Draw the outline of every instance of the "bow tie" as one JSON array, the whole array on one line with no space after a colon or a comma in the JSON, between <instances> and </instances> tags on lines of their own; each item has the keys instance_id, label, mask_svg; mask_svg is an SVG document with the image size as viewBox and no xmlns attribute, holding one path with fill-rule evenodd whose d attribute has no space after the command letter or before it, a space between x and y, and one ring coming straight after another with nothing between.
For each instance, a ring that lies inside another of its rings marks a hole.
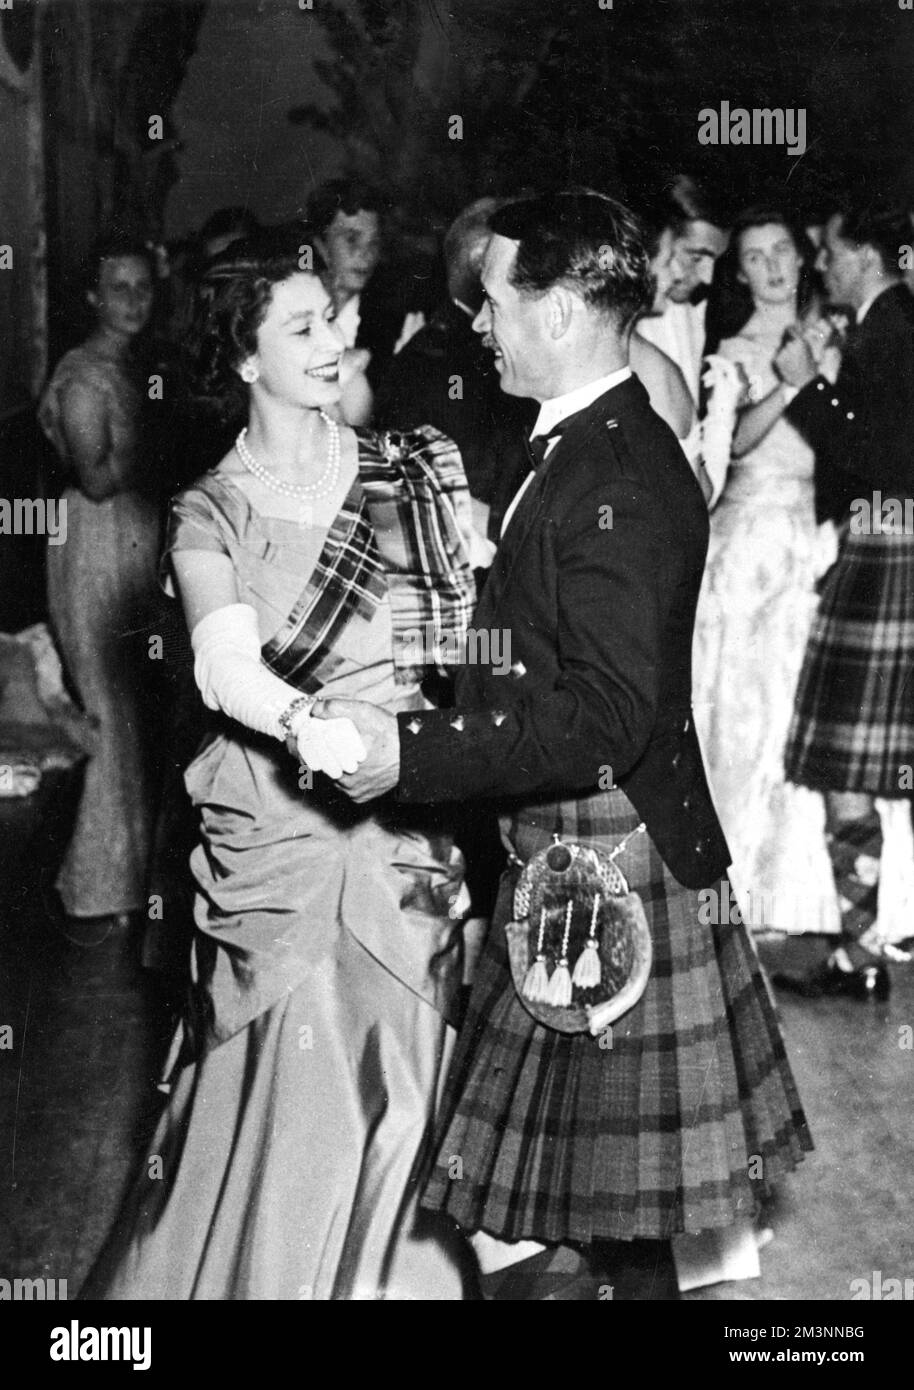
<instances>
[{"instance_id":1,"label":"bow tie","mask_svg":"<svg viewBox=\"0 0 914 1390\"><path fill-rule=\"evenodd\" d=\"M526 441L528 455L530 460L531 468L535 470L541 466L545 460L547 449L550 441L560 437L565 425L565 421L559 421L548 433L535 435Z\"/></svg>"}]
</instances>

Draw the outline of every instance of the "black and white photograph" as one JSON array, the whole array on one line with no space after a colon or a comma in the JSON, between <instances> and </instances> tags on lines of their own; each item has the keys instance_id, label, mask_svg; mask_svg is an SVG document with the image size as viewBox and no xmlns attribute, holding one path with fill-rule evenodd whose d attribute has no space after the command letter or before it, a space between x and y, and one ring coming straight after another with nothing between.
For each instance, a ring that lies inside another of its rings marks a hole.
<instances>
[{"instance_id":1,"label":"black and white photograph","mask_svg":"<svg viewBox=\"0 0 914 1390\"><path fill-rule=\"evenodd\" d=\"M28 1364L119 1362L154 1369L156 1310L190 1330L186 1303L479 1302L695 1303L712 1363L867 1363L901 1325L860 1305L914 1297L914 0L0 0L0 1303L43 1306ZM633 1315L607 1306L593 1325L613 1339Z\"/></svg>"}]
</instances>

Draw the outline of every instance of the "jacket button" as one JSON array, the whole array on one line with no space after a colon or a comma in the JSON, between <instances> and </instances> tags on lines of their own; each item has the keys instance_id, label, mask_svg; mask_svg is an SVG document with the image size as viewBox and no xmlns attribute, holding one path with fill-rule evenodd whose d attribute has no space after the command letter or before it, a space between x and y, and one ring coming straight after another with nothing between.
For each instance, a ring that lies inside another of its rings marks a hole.
<instances>
[{"instance_id":1,"label":"jacket button","mask_svg":"<svg viewBox=\"0 0 914 1390\"><path fill-rule=\"evenodd\" d=\"M690 719L688 716L684 721L682 730L683 734L688 734L690 727Z\"/></svg>"},{"instance_id":2,"label":"jacket button","mask_svg":"<svg viewBox=\"0 0 914 1390\"><path fill-rule=\"evenodd\" d=\"M687 796L683 798L682 803L683 808L687 810L691 807L692 803L692 799L691 795L687 795Z\"/></svg>"},{"instance_id":3,"label":"jacket button","mask_svg":"<svg viewBox=\"0 0 914 1390\"><path fill-rule=\"evenodd\" d=\"M695 845L695 853L700 856L704 854L705 850L704 841L698 841Z\"/></svg>"},{"instance_id":4,"label":"jacket button","mask_svg":"<svg viewBox=\"0 0 914 1390\"><path fill-rule=\"evenodd\" d=\"M514 678L519 679L525 675L527 669L524 663L520 660L519 660L511 664L510 671L511 674Z\"/></svg>"},{"instance_id":5,"label":"jacket button","mask_svg":"<svg viewBox=\"0 0 914 1390\"><path fill-rule=\"evenodd\" d=\"M507 716L505 712L501 710L493 710L491 714L492 720L495 726L498 727L504 722Z\"/></svg>"},{"instance_id":6,"label":"jacket button","mask_svg":"<svg viewBox=\"0 0 914 1390\"><path fill-rule=\"evenodd\" d=\"M406 726L408 730L414 734L418 734L422 727L421 721L417 718L414 718L408 722Z\"/></svg>"},{"instance_id":7,"label":"jacket button","mask_svg":"<svg viewBox=\"0 0 914 1390\"><path fill-rule=\"evenodd\" d=\"M464 715L458 714L449 721L452 728L453 728L458 732L463 732L465 725Z\"/></svg>"},{"instance_id":8,"label":"jacket button","mask_svg":"<svg viewBox=\"0 0 914 1390\"><path fill-rule=\"evenodd\" d=\"M677 752L674 756L672 760L672 768L677 769L681 761L681 753Z\"/></svg>"}]
</instances>

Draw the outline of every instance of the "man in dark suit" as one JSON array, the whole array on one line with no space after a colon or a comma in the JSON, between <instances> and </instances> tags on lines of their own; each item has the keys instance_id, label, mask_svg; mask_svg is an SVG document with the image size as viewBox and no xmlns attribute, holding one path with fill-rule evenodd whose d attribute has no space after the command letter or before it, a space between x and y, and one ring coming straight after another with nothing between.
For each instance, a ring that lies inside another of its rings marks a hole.
<instances>
[{"instance_id":1,"label":"man in dark suit","mask_svg":"<svg viewBox=\"0 0 914 1390\"><path fill-rule=\"evenodd\" d=\"M707 322L708 294L714 278L715 267L728 247L730 233L726 216L690 176L681 173L647 195L640 210L651 231L651 251L657 284L654 299L638 326L639 335L663 351L680 368L696 407L700 404L702 365L705 352L716 349L716 341L707 347L707 337L715 332L715 324Z\"/></svg>"},{"instance_id":2,"label":"man in dark suit","mask_svg":"<svg viewBox=\"0 0 914 1390\"><path fill-rule=\"evenodd\" d=\"M490 235L489 220L499 205L494 198L483 198L465 207L447 230L443 243L448 299L394 359L375 401L374 420L382 427L411 427L419 423L432 424L458 444L471 496L488 514L484 529L494 541L498 536L503 513L530 467L524 443L536 416L536 403L501 393L491 356L470 327L481 306L480 267Z\"/></svg>"},{"instance_id":3,"label":"man in dark suit","mask_svg":"<svg viewBox=\"0 0 914 1390\"><path fill-rule=\"evenodd\" d=\"M674 434L654 412L626 360L630 325L649 294L649 265L640 226L625 207L599 194L575 192L521 200L497 212L482 272L485 301L475 326L494 353L503 391L541 401L532 450L541 459L506 514L500 545L473 625L510 642L510 672L485 662L458 670L455 708L394 716L357 702L328 700L317 713L352 717L366 742L368 758L340 784L358 801L398 788L399 799L423 803L493 798L510 860L457 1047L426 1206L447 1210L476 1240L491 1290L510 1255L536 1253L505 1280L496 1297L542 1297L548 1274L592 1297L609 1267L615 1297L624 1297L626 1272L639 1261L668 1265L652 1296L671 1296L669 1242L674 1233L728 1225L752 1205L751 1154L765 1155L765 1179L793 1163L810 1143L774 1016L743 924L705 906L727 900L727 849L711 803L690 709L692 629L708 538L707 508ZM653 943L653 967L644 994L604 1037L557 1032L534 1019L511 980L504 932L519 867L557 836L609 850L642 900Z\"/></svg>"},{"instance_id":4,"label":"man in dark suit","mask_svg":"<svg viewBox=\"0 0 914 1390\"><path fill-rule=\"evenodd\" d=\"M899 258L908 226L905 212L861 203L829 218L819 261L831 300L850 307L855 316L841 360L834 353L817 364L805 339L800 337L783 348L775 363L793 398L784 413L816 451L817 513L842 525L839 558L823 581L819 611L809 639L786 756L788 779L825 793L829 847L841 911L842 941L825 963L804 977L776 976L775 983L807 996L840 994L860 999L888 997L890 978L871 929L877 917L882 830L875 798L907 798L914 756L914 538L910 523L914 494L914 303L900 275Z\"/></svg>"},{"instance_id":5,"label":"man in dark suit","mask_svg":"<svg viewBox=\"0 0 914 1390\"><path fill-rule=\"evenodd\" d=\"M424 322L424 316L414 303L418 293L403 280L379 265L382 255L385 229L383 219L388 210L381 192L360 179L338 179L320 185L309 196L307 204L308 227L326 264L326 285L337 309L337 321L349 350L359 353L353 362L365 370L372 390L376 392L397 351Z\"/></svg>"}]
</instances>

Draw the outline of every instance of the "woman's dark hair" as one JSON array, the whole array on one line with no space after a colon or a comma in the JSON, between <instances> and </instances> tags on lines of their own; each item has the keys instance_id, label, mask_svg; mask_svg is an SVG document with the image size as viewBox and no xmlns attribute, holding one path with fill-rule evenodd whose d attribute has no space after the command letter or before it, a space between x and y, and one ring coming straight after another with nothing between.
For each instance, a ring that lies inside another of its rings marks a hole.
<instances>
[{"instance_id":1,"label":"woman's dark hair","mask_svg":"<svg viewBox=\"0 0 914 1390\"><path fill-rule=\"evenodd\" d=\"M193 322L187 347L193 379L195 400L225 421L243 418L247 404L247 388L238 376L237 367L257 349L257 331L266 316L275 286L302 271L319 274L324 266L306 229L300 224L289 228L271 229L233 243L206 268L196 286Z\"/></svg>"},{"instance_id":2,"label":"woman's dark hair","mask_svg":"<svg viewBox=\"0 0 914 1390\"><path fill-rule=\"evenodd\" d=\"M820 292L819 280L814 268L816 249L802 225L784 209L765 205L756 205L743 211L735 220L728 248L717 264L708 303L706 352L716 351L720 341L737 333L745 326L754 311L754 305L748 285L740 278L739 258L742 234L749 230L772 225L781 226L788 232L801 259L797 296L797 314L802 315Z\"/></svg>"},{"instance_id":3,"label":"woman's dark hair","mask_svg":"<svg viewBox=\"0 0 914 1390\"><path fill-rule=\"evenodd\" d=\"M94 242L84 263L83 274L83 283L87 291L94 290L98 287L103 261L128 257L145 261L154 283L156 279L156 258L152 247L139 237L113 231L99 236Z\"/></svg>"}]
</instances>

